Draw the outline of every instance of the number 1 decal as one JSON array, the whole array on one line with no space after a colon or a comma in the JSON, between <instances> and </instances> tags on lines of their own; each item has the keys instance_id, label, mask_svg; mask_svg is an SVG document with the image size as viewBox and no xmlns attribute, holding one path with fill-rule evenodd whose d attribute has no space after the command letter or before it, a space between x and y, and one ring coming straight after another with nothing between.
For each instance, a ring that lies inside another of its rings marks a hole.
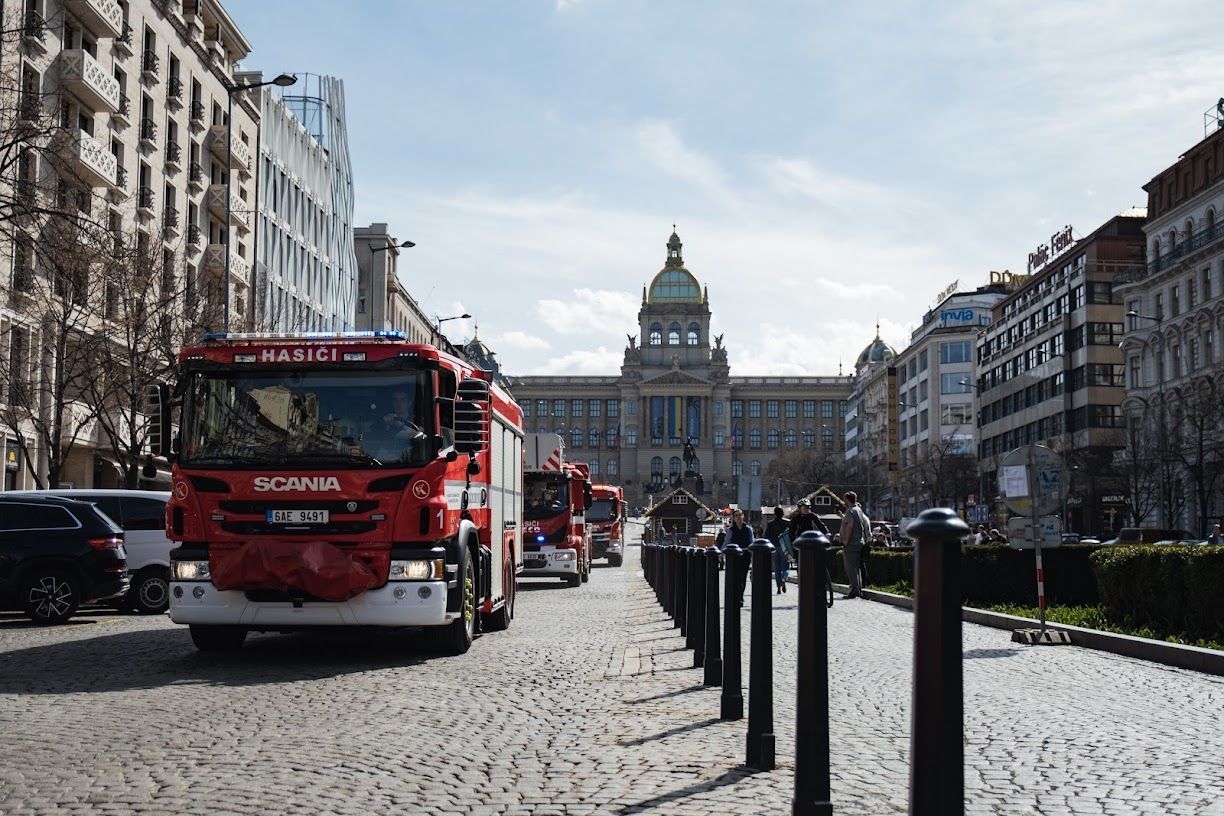
<instances>
[{"instance_id":1,"label":"number 1 decal","mask_svg":"<svg viewBox=\"0 0 1224 816\"><path fill-rule=\"evenodd\" d=\"M440 531L443 527L444 523L444 510L440 508L438 512L439 525Z\"/></svg>"}]
</instances>

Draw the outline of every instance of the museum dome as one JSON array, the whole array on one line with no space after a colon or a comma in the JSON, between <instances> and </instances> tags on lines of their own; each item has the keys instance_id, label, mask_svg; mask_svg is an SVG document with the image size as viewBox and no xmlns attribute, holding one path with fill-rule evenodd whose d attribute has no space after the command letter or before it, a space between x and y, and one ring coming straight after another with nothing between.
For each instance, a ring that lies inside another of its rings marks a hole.
<instances>
[{"instance_id":1,"label":"museum dome","mask_svg":"<svg viewBox=\"0 0 1224 816\"><path fill-rule=\"evenodd\" d=\"M895 359L896 351L882 340L879 333L879 323L876 327L876 335L874 339L859 355L856 362L856 368L873 363L887 363Z\"/></svg>"},{"instance_id":2,"label":"museum dome","mask_svg":"<svg viewBox=\"0 0 1224 816\"><path fill-rule=\"evenodd\" d=\"M656 275L649 286L647 298L650 303L672 302L701 303L703 299L701 288L697 280L684 266L681 252L682 244L677 233L673 231L667 244L668 253L664 268Z\"/></svg>"}]
</instances>

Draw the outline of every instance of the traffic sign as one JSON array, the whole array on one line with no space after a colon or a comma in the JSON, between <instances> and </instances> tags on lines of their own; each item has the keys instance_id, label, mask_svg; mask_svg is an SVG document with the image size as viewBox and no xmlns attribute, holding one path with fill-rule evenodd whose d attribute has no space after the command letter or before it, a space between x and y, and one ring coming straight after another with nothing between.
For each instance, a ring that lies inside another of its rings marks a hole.
<instances>
[{"instance_id":1,"label":"traffic sign","mask_svg":"<svg viewBox=\"0 0 1224 816\"><path fill-rule=\"evenodd\" d=\"M1000 465L998 478L1000 494L1011 512L1025 516L1052 514L1059 511L1063 500L1062 459L1057 453L1042 445L1028 445L1012 450L1004 456Z\"/></svg>"},{"instance_id":2,"label":"traffic sign","mask_svg":"<svg viewBox=\"0 0 1224 816\"><path fill-rule=\"evenodd\" d=\"M1032 534L1033 525L1031 519L1017 516L1007 520L1007 535L1009 545L1014 549L1034 549ZM1048 515L1038 519L1041 526L1041 548L1059 547L1061 543L1061 524L1058 516Z\"/></svg>"}]
</instances>

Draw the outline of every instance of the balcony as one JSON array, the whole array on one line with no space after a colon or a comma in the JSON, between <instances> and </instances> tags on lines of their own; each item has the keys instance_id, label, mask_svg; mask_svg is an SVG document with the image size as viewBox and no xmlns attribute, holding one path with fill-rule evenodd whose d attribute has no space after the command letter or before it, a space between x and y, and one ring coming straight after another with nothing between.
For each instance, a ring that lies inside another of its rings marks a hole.
<instances>
[{"instance_id":1,"label":"balcony","mask_svg":"<svg viewBox=\"0 0 1224 816\"><path fill-rule=\"evenodd\" d=\"M141 67L142 69L142 77L148 84L155 84L160 81L159 70L160 60L158 54L152 51L145 51L142 55Z\"/></svg>"},{"instance_id":2,"label":"balcony","mask_svg":"<svg viewBox=\"0 0 1224 816\"><path fill-rule=\"evenodd\" d=\"M236 168L243 171L250 171L252 164L251 149L236 137L232 139L231 164ZM210 128L210 144L212 152L224 161L227 157L227 127L223 125L215 125Z\"/></svg>"},{"instance_id":3,"label":"balcony","mask_svg":"<svg viewBox=\"0 0 1224 816\"><path fill-rule=\"evenodd\" d=\"M60 80L63 85L95 112L113 113L119 109L121 98L121 91L119 81L111 76L93 56L81 49L72 49L61 52L59 59Z\"/></svg>"},{"instance_id":4,"label":"balcony","mask_svg":"<svg viewBox=\"0 0 1224 816\"><path fill-rule=\"evenodd\" d=\"M117 109L111 114L110 120L113 129L122 129L130 126L130 99L125 93L120 93L119 103Z\"/></svg>"},{"instance_id":5,"label":"balcony","mask_svg":"<svg viewBox=\"0 0 1224 816\"><path fill-rule=\"evenodd\" d=\"M227 185L223 184L214 184L209 186L206 196L206 204L210 212L223 221L226 217ZM250 215L245 204L236 193L229 197L229 217L234 224L244 231L248 231Z\"/></svg>"},{"instance_id":6,"label":"balcony","mask_svg":"<svg viewBox=\"0 0 1224 816\"><path fill-rule=\"evenodd\" d=\"M128 172L125 167L117 166L116 182L112 189L116 197L121 200L128 198L130 194Z\"/></svg>"},{"instance_id":7,"label":"balcony","mask_svg":"<svg viewBox=\"0 0 1224 816\"><path fill-rule=\"evenodd\" d=\"M114 39L113 44L114 49L125 56L131 56L134 52L132 45L132 29L130 23L124 22L122 34Z\"/></svg>"},{"instance_id":8,"label":"balcony","mask_svg":"<svg viewBox=\"0 0 1224 816\"><path fill-rule=\"evenodd\" d=\"M205 123L205 107L202 101L196 99L191 102L190 109L190 123L193 130L203 127Z\"/></svg>"},{"instance_id":9,"label":"balcony","mask_svg":"<svg viewBox=\"0 0 1224 816\"><path fill-rule=\"evenodd\" d=\"M42 52L47 51L46 36L47 24L43 17L34 9L27 9L21 28L22 41L30 49Z\"/></svg>"},{"instance_id":10,"label":"balcony","mask_svg":"<svg viewBox=\"0 0 1224 816\"><path fill-rule=\"evenodd\" d=\"M210 244L205 248L204 259L204 269L209 272L224 274L226 259L226 244ZM236 254L230 256L230 271L231 277L244 284L249 280L250 270L250 264L243 258Z\"/></svg>"},{"instance_id":11,"label":"balcony","mask_svg":"<svg viewBox=\"0 0 1224 816\"><path fill-rule=\"evenodd\" d=\"M141 148L151 151L156 149L157 123L150 118L141 119L139 139Z\"/></svg>"},{"instance_id":12,"label":"balcony","mask_svg":"<svg viewBox=\"0 0 1224 816\"><path fill-rule=\"evenodd\" d=\"M181 171L181 146L175 142L171 142L166 145L165 167L167 171L172 174Z\"/></svg>"},{"instance_id":13,"label":"balcony","mask_svg":"<svg viewBox=\"0 0 1224 816\"><path fill-rule=\"evenodd\" d=\"M197 162L191 162L189 167L188 176L188 185L192 193L197 193L204 187L204 174L202 166Z\"/></svg>"},{"instance_id":14,"label":"balcony","mask_svg":"<svg viewBox=\"0 0 1224 816\"><path fill-rule=\"evenodd\" d=\"M154 197L153 188L146 186L141 186L137 192L137 206L138 214L146 218L152 218L154 214Z\"/></svg>"},{"instance_id":15,"label":"balcony","mask_svg":"<svg viewBox=\"0 0 1224 816\"><path fill-rule=\"evenodd\" d=\"M78 174L82 182L89 187L101 187L114 188L117 183L118 162L107 146L84 131L79 131L74 135L65 130L63 138L75 142L67 148L67 153L77 158Z\"/></svg>"},{"instance_id":16,"label":"balcony","mask_svg":"<svg viewBox=\"0 0 1224 816\"><path fill-rule=\"evenodd\" d=\"M172 238L177 237L181 234L181 225L179 211L174 206L167 206L164 211L163 216L163 224L164 230L167 236Z\"/></svg>"},{"instance_id":17,"label":"balcony","mask_svg":"<svg viewBox=\"0 0 1224 816\"><path fill-rule=\"evenodd\" d=\"M1174 246L1168 251L1147 263L1146 269L1147 275L1152 275L1171 266L1180 259L1191 254L1224 236L1224 222L1217 224L1211 224Z\"/></svg>"},{"instance_id":18,"label":"balcony","mask_svg":"<svg viewBox=\"0 0 1224 816\"><path fill-rule=\"evenodd\" d=\"M65 0L65 6L74 14L84 27L99 38L118 38L123 34L125 26L123 11L117 0Z\"/></svg>"},{"instance_id":19,"label":"balcony","mask_svg":"<svg viewBox=\"0 0 1224 816\"><path fill-rule=\"evenodd\" d=\"M182 80L177 76L171 76L168 81L167 88L167 107L173 110L177 110L181 108L183 104L183 100L184 86Z\"/></svg>"},{"instance_id":20,"label":"balcony","mask_svg":"<svg viewBox=\"0 0 1224 816\"><path fill-rule=\"evenodd\" d=\"M200 245L201 241L201 231L199 226L193 223L188 225L187 232L187 238L186 243L190 246L196 247Z\"/></svg>"}]
</instances>

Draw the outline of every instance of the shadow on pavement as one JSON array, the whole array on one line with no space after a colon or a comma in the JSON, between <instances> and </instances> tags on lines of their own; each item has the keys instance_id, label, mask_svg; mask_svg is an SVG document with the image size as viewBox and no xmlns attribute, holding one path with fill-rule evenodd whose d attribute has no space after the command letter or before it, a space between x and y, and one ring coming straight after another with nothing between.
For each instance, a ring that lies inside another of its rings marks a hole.
<instances>
[{"instance_id":1,"label":"shadow on pavement","mask_svg":"<svg viewBox=\"0 0 1224 816\"><path fill-rule=\"evenodd\" d=\"M316 680L381 669L418 665L439 656L429 651L417 633L344 628L344 631L254 635L236 653L202 653L195 649L186 626L169 629L132 631L8 651L0 662L0 694L63 694L157 688L172 685L241 686Z\"/></svg>"},{"instance_id":2,"label":"shadow on pavement","mask_svg":"<svg viewBox=\"0 0 1224 816\"><path fill-rule=\"evenodd\" d=\"M628 701L629 704L639 704L663 699L676 697L710 688L703 685L698 685L677 690L658 694L643 698Z\"/></svg>"},{"instance_id":3,"label":"shadow on pavement","mask_svg":"<svg viewBox=\"0 0 1224 816\"><path fill-rule=\"evenodd\" d=\"M1019 650L1011 649L973 649L963 652L963 659L996 658L1012 657L1019 654Z\"/></svg>"},{"instance_id":4,"label":"shadow on pavement","mask_svg":"<svg viewBox=\"0 0 1224 816\"><path fill-rule=\"evenodd\" d=\"M650 742L711 726L722 722L717 716L667 730L657 734L628 741L619 742L620 747L640 746Z\"/></svg>"},{"instance_id":5,"label":"shadow on pavement","mask_svg":"<svg viewBox=\"0 0 1224 816\"><path fill-rule=\"evenodd\" d=\"M640 802L623 806L617 813L624 814L631 814L647 812L676 801L698 794L710 792L722 787L735 784L756 774L761 771L741 765L709 781L692 785Z\"/></svg>"},{"instance_id":6,"label":"shadow on pavement","mask_svg":"<svg viewBox=\"0 0 1224 816\"><path fill-rule=\"evenodd\" d=\"M540 582L524 583L521 577L516 585L516 591L539 591L560 590L573 588L577 589L579 587L573 587L559 579L552 580L547 583ZM549 579L547 579L535 579L541 581Z\"/></svg>"}]
</instances>

